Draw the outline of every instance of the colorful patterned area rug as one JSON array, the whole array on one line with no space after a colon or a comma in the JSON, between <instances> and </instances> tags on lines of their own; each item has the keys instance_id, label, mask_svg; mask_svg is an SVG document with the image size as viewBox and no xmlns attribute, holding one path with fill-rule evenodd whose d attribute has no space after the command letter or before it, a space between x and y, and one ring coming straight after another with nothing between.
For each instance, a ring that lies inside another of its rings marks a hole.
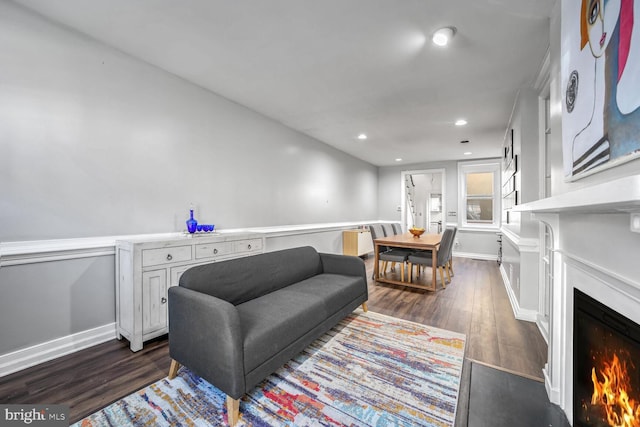
<instances>
[{"instance_id":1,"label":"colorful patterned area rug","mask_svg":"<svg viewBox=\"0 0 640 427\"><path fill-rule=\"evenodd\" d=\"M358 309L241 399L239 426L453 426L464 356L465 339L464 335ZM175 380L164 379L124 398L78 422L75 426L208 426L227 425L225 394L182 366Z\"/></svg>"}]
</instances>

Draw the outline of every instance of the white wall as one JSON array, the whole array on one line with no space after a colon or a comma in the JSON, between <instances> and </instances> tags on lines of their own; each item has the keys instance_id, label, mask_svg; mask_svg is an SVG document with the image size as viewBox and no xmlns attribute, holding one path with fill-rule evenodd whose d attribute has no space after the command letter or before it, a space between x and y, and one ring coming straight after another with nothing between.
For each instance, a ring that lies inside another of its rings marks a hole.
<instances>
[{"instance_id":1,"label":"white wall","mask_svg":"<svg viewBox=\"0 0 640 427\"><path fill-rule=\"evenodd\" d=\"M539 196L538 161L539 142L538 123L538 92L530 88L521 88L515 101L512 117L507 129L514 129L514 152L518 157L519 192L520 198L519 204L537 200ZM509 224L503 223L503 227L518 235L537 236L537 225L526 218L521 218L521 214L517 212L511 212Z\"/></svg>"},{"instance_id":2,"label":"white wall","mask_svg":"<svg viewBox=\"0 0 640 427\"><path fill-rule=\"evenodd\" d=\"M378 212L380 220L391 221L401 221L401 214L397 209L401 204L401 194L404 189L401 177L401 171L437 169L445 169L446 201L446 212L443 212L443 226L455 224L460 227L458 212L458 170L457 161L447 161L445 162L434 162L388 167L380 167L378 173ZM497 246L495 230L483 231L463 229L459 228L456 238L457 243L454 247L454 255L461 256L496 260Z\"/></svg>"},{"instance_id":3,"label":"white wall","mask_svg":"<svg viewBox=\"0 0 640 427\"><path fill-rule=\"evenodd\" d=\"M553 255L554 271L552 293L552 317L550 326L549 363L545 373L547 390L552 401L561 405L572 422L571 368L573 313L573 287L582 288L587 281L609 280L612 287L604 286L606 293L612 294L611 289L618 287L618 281L631 289L638 289L640 241L640 234L630 232L630 213L613 213L613 207L608 213L590 212L588 207L571 212L565 208L556 213L540 213L535 215L554 225L554 240L556 244ZM640 174L640 160L635 160L609 170L603 171L573 182L567 182L564 177L562 155L562 126L563 96L565 89L562 85L561 65L561 1L557 0L554 6L550 21L550 107L551 188L552 196L559 196L558 206L568 197L566 193L611 181L617 178ZM538 260L529 257L521 259L521 280L525 279L527 272L538 268ZM622 296L626 304L633 305L634 297L629 293ZM577 269L590 272L578 280ZM545 203L546 208L553 210L553 197ZM616 193L624 193L624 188L611 188Z\"/></svg>"},{"instance_id":4,"label":"white wall","mask_svg":"<svg viewBox=\"0 0 640 427\"><path fill-rule=\"evenodd\" d=\"M378 215L380 220L401 221L401 214L397 209L401 204L401 195L404 190L403 182L401 182L401 172L406 171L436 169L445 169L446 179L446 207L447 211L457 211L457 163L454 161L438 162L385 167L380 167L378 173L378 191L377 195L378 207ZM448 221L456 221L457 217L448 217Z\"/></svg>"},{"instance_id":5,"label":"white wall","mask_svg":"<svg viewBox=\"0 0 640 427\"><path fill-rule=\"evenodd\" d=\"M377 168L170 74L71 31L57 26L3 0L0 9L0 183L0 241L7 241L177 231L184 230L190 202L195 203L197 219L224 228L376 219Z\"/></svg>"},{"instance_id":6,"label":"white wall","mask_svg":"<svg viewBox=\"0 0 640 427\"><path fill-rule=\"evenodd\" d=\"M534 320L539 309L539 284L537 267L539 231L538 220L532 220L529 212L522 213L510 211L510 224L502 223L503 239L503 276L516 315L523 320ZM539 144L538 92L531 88L522 88L519 92L514 104L513 114L507 129L514 129L513 146L514 152L518 157L518 166L520 204L536 200L539 196L539 168L538 164ZM533 265L529 262L525 262L525 258L533 261Z\"/></svg>"},{"instance_id":7,"label":"white wall","mask_svg":"<svg viewBox=\"0 0 640 427\"><path fill-rule=\"evenodd\" d=\"M169 232L184 230L190 202L195 203L197 219L224 228L376 220L377 216L377 168L345 154L270 119L100 43L45 20L5 0L0 0L0 257L3 242ZM20 264L0 267L0 355L115 322L114 255L97 251L95 255L33 263L27 254ZM336 249L335 235L319 244L326 250ZM314 242L313 236L302 240Z\"/></svg>"}]
</instances>

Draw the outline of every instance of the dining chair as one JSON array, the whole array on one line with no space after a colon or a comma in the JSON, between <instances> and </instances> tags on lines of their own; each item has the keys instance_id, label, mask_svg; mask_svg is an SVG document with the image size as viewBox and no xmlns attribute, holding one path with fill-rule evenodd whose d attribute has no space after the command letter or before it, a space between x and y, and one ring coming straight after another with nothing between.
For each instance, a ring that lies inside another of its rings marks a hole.
<instances>
[{"instance_id":1,"label":"dining chair","mask_svg":"<svg viewBox=\"0 0 640 427\"><path fill-rule=\"evenodd\" d=\"M455 239L457 232L458 228L456 227L450 227L453 228L453 234L451 238L451 242L449 247L448 260L446 264L446 268L450 271L450 276L454 276L454 274L452 264L453 256L452 258L452 253L453 247L455 243Z\"/></svg>"},{"instance_id":2,"label":"dining chair","mask_svg":"<svg viewBox=\"0 0 640 427\"><path fill-rule=\"evenodd\" d=\"M399 234L394 226L394 224L390 223L384 223L386 224L382 224L382 227L384 231L386 237L393 236Z\"/></svg>"},{"instance_id":3,"label":"dining chair","mask_svg":"<svg viewBox=\"0 0 640 427\"><path fill-rule=\"evenodd\" d=\"M382 262L382 269L377 269L385 275L389 261L392 263L392 271L393 271L395 263L400 263L401 267L401 281L405 281L405 269L404 267L408 257L411 253L404 249L400 248L391 248L387 246L379 246L378 256L379 262ZM381 224L371 224L369 228L374 246L375 248L375 239L387 237Z\"/></svg>"},{"instance_id":4,"label":"dining chair","mask_svg":"<svg viewBox=\"0 0 640 427\"><path fill-rule=\"evenodd\" d=\"M400 224L398 223L392 223L391 225L395 234L398 235L398 234L402 234L402 229Z\"/></svg>"},{"instance_id":5,"label":"dining chair","mask_svg":"<svg viewBox=\"0 0 640 427\"><path fill-rule=\"evenodd\" d=\"M386 237L402 234L401 231L400 225L395 223L390 224L386 223L381 225ZM389 248L394 250L396 254L404 253L408 256L412 254L415 250L404 248ZM391 269L395 272L395 263L392 263ZM404 263L403 266L404 269Z\"/></svg>"},{"instance_id":6,"label":"dining chair","mask_svg":"<svg viewBox=\"0 0 640 427\"><path fill-rule=\"evenodd\" d=\"M449 271L446 266L450 256L450 246L452 246L453 238L455 231L453 227L450 227L445 229L442 235L440 246L437 252L436 267L438 269L443 288L446 288L445 271L449 282L451 281L451 277ZM428 267L432 266L432 251L421 251L410 255L407 260L410 277L409 280L413 282L413 266L415 265L418 270L417 275L419 278L419 270L421 266Z\"/></svg>"}]
</instances>

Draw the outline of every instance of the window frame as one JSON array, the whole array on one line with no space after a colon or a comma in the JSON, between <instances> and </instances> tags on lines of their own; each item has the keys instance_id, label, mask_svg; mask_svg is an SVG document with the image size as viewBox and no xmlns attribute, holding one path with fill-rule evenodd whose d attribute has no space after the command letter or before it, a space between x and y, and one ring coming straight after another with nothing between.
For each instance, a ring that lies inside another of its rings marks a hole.
<instances>
[{"instance_id":1,"label":"window frame","mask_svg":"<svg viewBox=\"0 0 640 427\"><path fill-rule=\"evenodd\" d=\"M487 229L496 230L500 228L501 224L501 170L501 164L499 159L494 160L469 161L458 163L458 182L459 186L458 197L458 213L459 211L458 223L460 227L472 229ZM492 222L467 222L467 193L466 176L471 173L493 173L493 194L492 198L493 218Z\"/></svg>"}]
</instances>

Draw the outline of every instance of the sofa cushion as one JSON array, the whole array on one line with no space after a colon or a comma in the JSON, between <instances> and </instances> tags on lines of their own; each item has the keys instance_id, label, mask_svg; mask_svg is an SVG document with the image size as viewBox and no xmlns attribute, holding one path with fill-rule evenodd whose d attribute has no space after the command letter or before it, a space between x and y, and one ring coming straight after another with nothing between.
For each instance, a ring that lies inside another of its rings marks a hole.
<instances>
[{"instance_id":1,"label":"sofa cushion","mask_svg":"<svg viewBox=\"0 0 640 427\"><path fill-rule=\"evenodd\" d=\"M358 277L329 274L320 274L237 306L244 336L244 366L247 373L254 369L315 327L358 297L362 295L362 278Z\"/></svg>"},{"instance_id":2,"label":"sofa cushion","mask_svg":"<svg viewBox=\"0 0 640 427\"><path fill-rule=\"evenodd\" d=\"M308 298L313 299L317 298L321 300L325 307L327 317L338 311L359 296L363 294L363 277L334 274L320 274L292 285L288 288L304 294Z\"/></svg>"},{"instance_id":3,"label":"sofa cushion","mask_svg":"<svg viewBox=\"0 0 640 427\"><path fill-rule=\"evenodd\" d=\"M289 345L292 341L327 318L323 302L318 298L309 298L306 294L285 288L236 306L239 314L241 326L244 337L244 363L245 373L249 372Z\"/></svg>"},{"instance_id":4,"label":"sofa cushion","mask_svg":"<svg viewBox=\"0 0 640 427\"><path fill-rule=\"evenodd\" d=\"M323 272L320 256L313 247L302 247L267 253L192 267L181 276L180 286L211 295L237 305L246 302Z\"/></svg>"}]
</instances>

